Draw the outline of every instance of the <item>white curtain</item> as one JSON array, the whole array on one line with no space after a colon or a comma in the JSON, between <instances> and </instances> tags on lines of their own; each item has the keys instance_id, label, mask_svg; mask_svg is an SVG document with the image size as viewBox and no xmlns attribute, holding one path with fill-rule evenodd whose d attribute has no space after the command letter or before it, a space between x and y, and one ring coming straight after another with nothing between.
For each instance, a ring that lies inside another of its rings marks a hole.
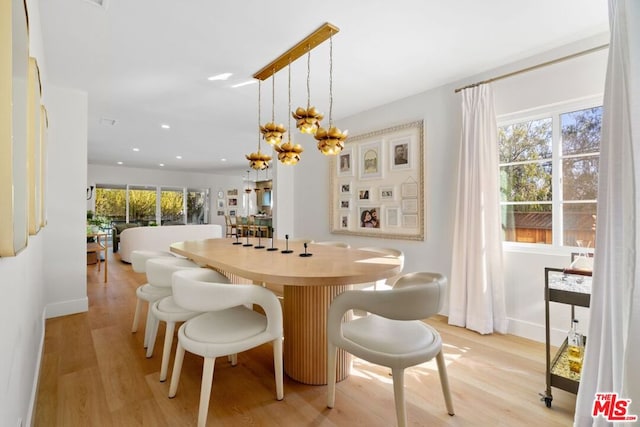
<instances>
[{"instance_id":1,"label":"white curtain","mask_svg":"<svg viewBox=\"0 0 640 427\"><path fill-rule=\"evenodd\" d=\"M483 334L495 332L505 333L507 328L503 274L501 220L498 181L498 149L497 130L492 89L488 84L462 90L462 133L459 160L459 172L450 287L449 324L465 327Z\"/></svg>"},{"instance_id":2,"label":"white curtain","mask_svg":"<svg viewBox=\"0 0 640 427\"><path fill-rule=\"evenodd\" d=\"M589 326L583 372L578 395L574 422L576 426L606 426L613 425L601 415L593 419L592 414L596 393L618 393L618 399L632 399L627 415L638 415L638 421L629 425L640 425L640 321L640 290L638 286L640 279L640 231L640 77L640 0L609 0L609 17L611 34L603 110L603 123L600 162L596 241Z\"/></svg>"}]
</instances>

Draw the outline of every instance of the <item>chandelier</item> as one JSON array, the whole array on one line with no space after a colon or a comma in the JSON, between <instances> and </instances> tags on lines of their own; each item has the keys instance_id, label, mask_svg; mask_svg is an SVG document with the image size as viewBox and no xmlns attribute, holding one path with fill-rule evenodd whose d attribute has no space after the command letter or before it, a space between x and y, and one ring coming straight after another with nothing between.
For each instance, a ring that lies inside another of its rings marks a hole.
<instances>
[{"instance_id":1,"label":"chandelier","mask_svg":"<svg viewBox=\"0 0 640 427\"><path fill-rule=\"evenodd\" d=\"M248 161L249 159L249 166L256 170L263 170L269 167L269 162L271 161L272 157L267 154L261 153L261 137L259 132L258 139L258 151L245 156ZM258 90L258 125L260 129L261 117L261 110L260 106L261 102L261 81L259 81Z\"/></svg>"},{"instance_id":2,"label":"chandelier","mask_svg":"<svg viewBox=\"0 0 640 427\"><path fill-rule=\"evenodd\" d=\"M296 165L300 159L300 154L304 151L300 144L295 144L292 142L291 121L291 117L289 117L288 126L289 131L287 133L288 137L288 141L279 146L274 147L278 154L278 160L285 165ZM289 62L288 71L288 110L291 110L291 65Z\"/></svg>"},{"instance_id":3,"label":"chandelier","mask_svg":"<svg viewBox=\"0 0 640 427\"><path fill-rule=\"evenodd\" d=\"M249 186L250 178L250 172L248 169L247 171L246 186L244 190L245 192L245 193L249 194L253 191L251 187Z\"/></svg>"},{"instance_id":4,"label":"chandelier","mask_svg":"<svg viewBox=\"0 0 640 427\"><path fill-rule=\"evenodd\" d=\"M291 118L296 119L296 127L303 133L312 134L317 141L317 147L323 154L330 155L338 154L344 147L344 142L347 137L347 131L343 132L332 124L332 107L333 103L332 82L333 59L332 46L332 36L340 31L337 27L326 22L318 29L256 73L252 76L261 82L274 75L285 67L289 66L289 102L288 109L290 113L288 130L282 125L275 125L275 82L272 80L272 121L261 127L260 123L260 86L259 84L258 118L261 132L266 142L272 145L277 154L278 160L284 164L291 165L297 164L300 160L303 149L301 145L293 142L291 129ZM310 51L328 39L330 40L330 72L329 93L330 97L329 114L329 127L327 131L320 126L320 122L324 117L316 108L310 105ZM291 113L291 63L306 54L307 56L307 108L299 107ZM260 140L257 152L246 156L252 168L260 170L267 168L271 157L260 152ZM283 143L282 138L286 132L287 141Z\"/></svg>"},{"instance_id":5,"label":"chandelier","mask_svg":"<svg viewBox=\"0 0 640 427\"><path fill-rule=\"evenodd\" d=\"M331 30L329 39L330 43L329 78L329 126L328 131L321 127L317 129L314 136L317 141L317 148L325 155L336 155L341 152L344 147L344 142L347 138L348 132L346 129L343 133L339 128L333 126L332 119L332 112L333 98L332 87L333 61L332 37L333 33Z\"/></svg>"},{"instance_id":6,"label":"chandelier","mask_svg":"<svg viewBox=\"0 0 640 427\"><path fill-rule=\"evenodd\" d=\"M296 119L296 126L302 133L309 134L315 134L320 125L320 121L323 119L323 115L318 112L315 107L310 105L310 65L311 47L308 45L307 52L307 108L298 107L295 112L291 112L292 117ZM288 110L291 110L290 105Z\"/></svg>"},{"instance_id":7,"label":"chandelier","mask_svg":"<svg viewBox=\"0 0 640 427\"><path fill-rule=\"evenodd\" d=\"M285 131L284 125L275 123L275 71L272 76L272 120L263 126L259 126L264 139L269 145L274 146L279 145L282 139L282 135L286 132Z\"/></svg>"}]
</instances>

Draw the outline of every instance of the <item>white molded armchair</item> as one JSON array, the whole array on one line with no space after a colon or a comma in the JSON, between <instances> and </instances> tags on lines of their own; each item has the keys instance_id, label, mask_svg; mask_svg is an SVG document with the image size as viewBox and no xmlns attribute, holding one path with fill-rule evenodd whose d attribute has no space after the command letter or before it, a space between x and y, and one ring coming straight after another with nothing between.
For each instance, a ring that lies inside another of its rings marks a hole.
<instances>
[{"instance_id":1,"label":"white molded armchair","mask_svg":"<svg viewBox=\"0 0 640 427\"><path fill-rule=\"evenodd\" d=\"M173 296L176 303L185 309L204 313L185 322L179 329L177 346L169 393L170 398L176 396L185 350L204 357L204 361L198 419L198 426L204 427L206 423L216 357L233 355L231 364L236 365L236 354L269 342L273 344L273 353L277 400L284 399L283 382L283 323L281 306L277 298L271 291L256 285L218 283L219 275L214 271L207 269L181 270L173 274ZM265 313L264 315L250 309L253 304L259 305Z\"/></svg>"},{"instance_id":2,"label":"white molded armchair","mask_svg":"<svg viewBox=\"0 0 640 427\"><path fill-rule=\"evenodd\" d=\"M327 323L327 373L328 395L327 406L333 409L335 402L336 374L336 359L337 349L341 348L357 357L392 369L397 420L398 426L404 427L406 423L406 412L404 394L404 369L436 358L441 384L448 413L454 416L454 412L443 353L441 337L435 329L421 320L438 313L444 301L447 281L441 274L422 272L404 274L397 280L392 289L373 292L358 290L345 291L334 299L330 307ZM371 315L342 323L344 314L353 309L368 311Z\"/></svg>"}]
</instances>

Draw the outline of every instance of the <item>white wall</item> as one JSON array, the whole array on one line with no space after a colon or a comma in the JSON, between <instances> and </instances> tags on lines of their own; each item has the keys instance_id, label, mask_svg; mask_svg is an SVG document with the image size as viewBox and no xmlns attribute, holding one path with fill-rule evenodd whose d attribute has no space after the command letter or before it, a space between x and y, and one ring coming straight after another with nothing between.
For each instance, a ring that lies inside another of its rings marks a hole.
<instances>
[{"instance_id":1,"label":"white wall","mask_svg":"<svg viewBox=\"0 0 640 427\"><path fill-rule=\"evenodd\" d=\"M239 190L238 199L238 215L243 214L244 207L239 205L245 200L243 190L244 186L242 170L233 175L225 175L198 173L192 173L175 171L124 167L90 164L87 171L86 186L98 184L124 184L145 185L175 187L206 188L210 189L209 223L218 224L224 227L225 223L224 216L216 216L218 191L223 191L225 195L225 211L226 209L226 190L235 188ZM256 193L251 193L254 199ZM253 206L255 207L255 200Z\"/></svg>"},{"instance_id":2,"label":"white wall","mask_svg":"<svg viewBox=\"0 0 640 427\"><path fill-rule=\"evenodd\" d=\"M16 257L0 258L0 287L2 287L2 298L0 298L0 334L1 347L0 356L0 425L17 426L18 419L27 420L44 336L44 297L45 289L42 270L43 244L46 229L35 236L31 236L27 248Z\"/></svg>"},{"instance_id":3,"label":"white wall","mask_svg":"<svg viewBox=\"0 0 640 427\"><path fill-rule=\"evenodd\" d=\"M0 425L14 426L21 422L25 425L30 425L44 335L45 306L50 303L54 308L61 308L60 303L68 310L62 314L86 310L86 293L84 223L84 181L86 174L86 94L48 86L37 0L27 0L30 26L30 55L38 59L43 87L42 101L49 111L50 126L48 140L48 174L46 178L48 225L35 236L30 236L27 248L14 257L0 259L0 285L3 289L3 296L0 300L0 340L2 347L0 354ZM64 302L84 300L85 304L69 304ZM82 217L78 222L77 213Z\"/></svg>"},{"instance_id":4,"label":"white wall","mask_svg":"<svg viewBox=\"0 0 640 427\"><path fill-rule=\"evenodd\" d=\"M425 164L426 236L423 242L392 240L330 234L328 221L329 215L329 163L322 155L311 149L304 152L304 161L298 165L295 174L295 234L315 239L348 241L352 246L391 246L405 251L405 271L435 271L450 275L457 168L460 137L460 95L453 92L456 87L499 75L605 43L606 34L495 70L491 70L456 83L424 92L336 122L341 129L348 129L351 136L423 119L425 124ZM607 51L603 50L597 53L571 60L494 83L497 114L504 114L603 93ZM540 341L544 341L544 266L558 267L569 265L569 251L556 251L551 255L534 251L520 252L516 250L505 254L505 275L507 314L510 320L510 332ZM556 330L555 341L565 334L569 324L568 307L553 307L552 325ZM579 311L578 317L583 321L588 321L587 311Z\"/></svg>"},{"instance_id":5,"label":"white wall","mask_svg":"<svg viewBox=\"0 0 640 427\"><path fill-rule=\"evenodd\" d=\"M54 317L88 310L86 286L86 239L85 184L87 164L87 126L88 100L86 92L48 86L47 106L49 114L48 147L47 211L48 221L45 245L44 271L46 279L46 289L47 317Z\"/></svg>"},{"instance_id":6,"label":"white wall","mask_svg":"<svg viewBox=\"0 0 640 427\"><path fill-rule=\"evenodd\" d=\"M44 318L87 310L86 285L86 254L84 200L84 179L86 175L86 94L48 86L46 103L48 109L50 122L48 142L49 152L48 161L47 192L48 224L36 236L30 236L27 248L14 257L0 259L0 283L3 293L0 302L0 340L2 347L0 354L0 425L17 425L19 419L29 426L44 335Z\"/></svg>"}]
</instances>

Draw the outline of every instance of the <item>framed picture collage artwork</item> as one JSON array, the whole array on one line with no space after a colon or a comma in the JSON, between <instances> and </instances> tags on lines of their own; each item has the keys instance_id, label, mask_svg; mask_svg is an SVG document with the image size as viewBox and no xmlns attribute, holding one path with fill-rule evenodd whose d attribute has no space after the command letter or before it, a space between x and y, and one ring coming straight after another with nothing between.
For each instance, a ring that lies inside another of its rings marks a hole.
<instances>
[{"instance_id":1,"label":"framed picture collage artwork","mask_svg":"<svg viewBox=\"0 0 640 427\"><path fill-rule=\"evenodd\" d=\"M344 234L415 240L424 240L424 161L423 120L352 137L346 141L345 149L331 162L331 233Z\"/></svg>"}]
</instances>

